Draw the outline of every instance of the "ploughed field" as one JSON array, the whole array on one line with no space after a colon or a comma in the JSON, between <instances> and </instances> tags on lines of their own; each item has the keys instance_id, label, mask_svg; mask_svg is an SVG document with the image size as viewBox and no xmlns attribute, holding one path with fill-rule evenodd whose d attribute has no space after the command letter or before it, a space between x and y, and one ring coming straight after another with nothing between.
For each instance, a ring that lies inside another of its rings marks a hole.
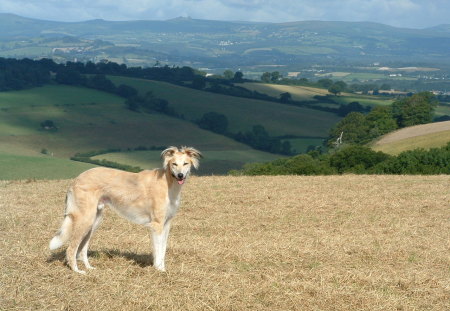
<instances>
[{"instance_id":1,"label":"ploughed field","mask_svg":"<svg viewBox=\"0 0 450 311\"><path fill-rule=\"evenodd\" d=\"M64 263L64 248L53 253L48 250L48 242L58 229L62 220L66 190L71 181L0 181L0 310L450 310L450 269L449 176L344 176L192 177L185 186L181 208L173 223L166 263L167 273L153 270L148 229L128 222L110 210L106 211L104 222L94 236L90 248L91 264L98 268L83 276L70 271Z\"/></svg>"}]
</instances>

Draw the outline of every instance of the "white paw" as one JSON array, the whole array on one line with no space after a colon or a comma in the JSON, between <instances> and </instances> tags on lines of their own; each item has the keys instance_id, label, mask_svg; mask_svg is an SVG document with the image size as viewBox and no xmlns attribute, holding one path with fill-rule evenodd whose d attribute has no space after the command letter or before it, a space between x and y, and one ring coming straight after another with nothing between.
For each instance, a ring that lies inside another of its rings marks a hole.
<instances>
[{"instance_id":1,"label":"white paw","mask_svg":"<svg viewBox=\"0 0 450 311\"><path fill-rule=\"evenodd\" d=\"M162 265L155 265L154 268L159 271L162 272L166 272L166 270L164 266Z\"/></svg>"},{"instance_id":2,"label":"white paw","mask_svg":"<svg viewBox=\"0 0 450 311\"><path fill-rule=\"evenodd\" d=\"M87 272L82 270L76 269L74 269L74 271L83 275L87 274L85 273Z\"/></svg>"}]
</instances>

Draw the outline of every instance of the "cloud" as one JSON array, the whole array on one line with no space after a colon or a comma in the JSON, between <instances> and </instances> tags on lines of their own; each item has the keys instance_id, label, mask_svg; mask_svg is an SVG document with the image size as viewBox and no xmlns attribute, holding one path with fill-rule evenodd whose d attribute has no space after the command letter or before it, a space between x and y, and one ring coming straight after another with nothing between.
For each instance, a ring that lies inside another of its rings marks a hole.
<instances>
[{"instance_id":1,"label":"cloud","mask_svg":"<svg viewBox=\"0 0 450 311\"><path fill-rule=\"evenodd\" d=\"M340 0L206 0L117 0L113 2L109 0L42 0L38 1L24 0L0 0L0 12L14 13L22 16L53 20L76 21L100 18L110 20L134 20L138 19L157 20L163 20L181 16L189 16L200 19L281 22L309 20L358 21L370 21L399 26L420 28L448 22L448 18L450 11L450 2L446 0Z\"/></svg>"}]
</instances>

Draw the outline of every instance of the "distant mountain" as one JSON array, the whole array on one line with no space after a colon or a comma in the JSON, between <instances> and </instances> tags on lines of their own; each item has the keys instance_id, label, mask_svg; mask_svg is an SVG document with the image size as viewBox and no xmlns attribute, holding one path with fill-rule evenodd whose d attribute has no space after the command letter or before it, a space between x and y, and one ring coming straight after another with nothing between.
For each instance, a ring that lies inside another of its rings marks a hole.
<instances>
[{"instance_id":1,"label":"distant mountain","mask_svg":"<svg viewBox=\"0 0 450 311\"><path fill-rule=\"evenodd\" d=\"M443 25L439 25L434 27L428 28L430 30L434 32L443 32L450 33L450 24L441 24Z\"/></svg>"},{"instance_id":2,"label":"distant mountain","mask_svg":"<svg viewBox=\"0 0 450 311\"><path fill-rule=\"evenodd\" d=\"M397 61L414 63L421 62L439 62L449 63L450 45L450 24L424 29L398 28L377 23L365 22L336 22L310 21L277 23L232 22L179 18L163 21L142 20L138 21L116 21L94 20L82 22L60 22L31 19L9 14L0 14L0 44L0 57L51 57L62 60L94 60L107 59L131 65L152 65L157 62L188 65L198 67L229 67L267 65L291 65L315 62L390 62ZM73 37L78 38L78 43L66 38Z\"/></svg>"}]
</instances>

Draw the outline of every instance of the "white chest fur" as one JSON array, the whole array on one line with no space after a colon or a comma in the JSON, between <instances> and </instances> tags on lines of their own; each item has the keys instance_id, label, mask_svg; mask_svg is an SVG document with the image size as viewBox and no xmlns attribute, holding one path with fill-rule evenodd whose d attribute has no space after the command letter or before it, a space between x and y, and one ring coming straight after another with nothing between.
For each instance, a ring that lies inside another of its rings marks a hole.
<instances>
[{"instance_id":1,"label":"white chest fur","mask_svg":"<svg viewBox=\"0 0 450 311\"><path fill-rule=\"evenodd\" d=\"M170 220L174 217L178 210L180 205L181 197L181 186L177 185L173 185L173 186L169 188L167 201L166 214L166 222Z\"/></svg>"}]
</instances>

